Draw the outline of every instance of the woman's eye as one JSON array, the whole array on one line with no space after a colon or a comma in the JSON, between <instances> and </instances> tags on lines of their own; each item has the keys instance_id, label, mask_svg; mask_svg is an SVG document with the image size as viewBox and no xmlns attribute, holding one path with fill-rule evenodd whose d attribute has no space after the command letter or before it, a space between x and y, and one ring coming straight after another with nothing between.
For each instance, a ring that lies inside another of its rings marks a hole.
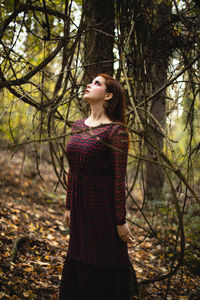
<instances>
[{"instance_id":1,"label":"woman's eye","mask_svg":"<svg viewBox=\"0 0 200 300\"><path fill-rule=\"evenodd\" d=\"M94 82L96 83L95 84L99 85L100 87L101 84L98 80Z\"/></svg>"}]
</instances>

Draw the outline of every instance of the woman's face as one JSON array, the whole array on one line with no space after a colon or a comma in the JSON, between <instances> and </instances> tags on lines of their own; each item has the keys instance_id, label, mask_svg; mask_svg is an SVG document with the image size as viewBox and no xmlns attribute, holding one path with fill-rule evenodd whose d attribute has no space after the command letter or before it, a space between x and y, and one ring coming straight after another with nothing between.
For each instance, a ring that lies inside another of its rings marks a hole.
<instances>
[{"instance_id":1,"label":"woman's face","mask_svg":"<svg viewBox=\"0 0 200 300\"><path fill-rule=\"evenodd\" d=\"M91 82L93 83L88 84L83 97L85 101L86 100L90 103L99 102L107 100L108 94L109 94L106 89L106 82L104 78L100 76L98 76Z\"/></svg>"}]
</instances>

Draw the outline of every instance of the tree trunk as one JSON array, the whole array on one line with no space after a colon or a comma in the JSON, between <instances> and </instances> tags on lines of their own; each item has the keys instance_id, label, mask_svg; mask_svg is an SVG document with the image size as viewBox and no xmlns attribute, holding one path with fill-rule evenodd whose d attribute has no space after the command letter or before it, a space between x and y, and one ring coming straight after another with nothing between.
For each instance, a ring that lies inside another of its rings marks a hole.
<instances>
[{"instance_id":1,"label":"tree trunk","mask_svg":"<svg viewBox=\"0 0 200 300\"><path fill-rule=\"evenodd\" d=\"M160 198L164 181L164 174L162 169L157 163L156 165L157 159L157 151L153 148L147 145L148 151L148 159L156 161L153 163L146 161L145 164L145 180L146 194L149 199ZM165 129L165 103L166 91L162 91L156 98L152 100L150 111L151 115L157 120L155 121L151 119L149 123L153 129L149 129L148 133L153 141L155 146L162 150L163 150L163 134L162 129ZM162 59L164 60L157 61L154 65L151 70L151 76L153 83L153 90L155 91L165 83L167 78L167 68L166 70L167 64L166 65L167 59Z\"/></svg>"},{"instance_id":2,"label":"tree trunk","mask_svg":"<svg viewBox=\"0 0 200 300\"><path fill-rule=\"evenodd\" d=\"M130 34L130 29L133 23L134 27L129 40L129 44L126 50L126 55L127 69L128 77L133 81L132 90L136 105L143 101L155 91L165 84L167 77L168 61L172 51L171 36L171 24L170 20L171 12L171 6L169 6L167 1L161 1L160 5L157 2L145 0L131 0L128 2L119 3L120 25L120 29L125 38ZM147 139L150 138L154 145L161 150L163 149L163 135L159 134L162 132L160 125L163 129L165 125L165 90L151 101L138 110L138 114L141 118ZM157 153L147 142L146 146L147 158L155 163L145 162L145 171L144 181L145 191L149 198L153 199L156 193L159 198L164 182L164 175L161 167L156 162L157 158ZM128 116L134 125L135 123L134 116ZM129 110L133 109L130 106Z\"/></svg>"},{"instance_id":3,"label":"tree trunk","mask_svg":"<svg viewBox=\"0 0 200 300\"><path fill-rule=\"evenodd\" d=\"M165 1L161 1L163 2L158 6L157 11L156 20L158 28L157 32L152 41L149 55L149 59L147 62L147 74L148 80L151 84L151 92L158 90L161 86L165 84L167 79L167 73L169 56L170 52L168 50L168 40L165 31L169 29L167 25L169 17L171 14L171 8ZM151 101L150 112L152 114L153 118L150 117L149 125L154 129L149 130L150 137L153 141L155 146L159 148L162 152L163 148L163 133L162 129L165 129L165 113L166 105L165 107L166 89ZM147 161L145 164L146 169L145 180L146 191L148 198L153 199L159 199L161 196L162 189L164 181L164 174L162 169L159 165L155 163L151 163ZM157 161L157 151L154 149L148 146L148 159Z\"/></svg>"},{"instance_id":4,"label":"tree trunk","mask_svg":"<svg viewBox=\"0 0 200 300\"><path fill-rule=\"evenodd\" d=\"M84 82L86 83L90 82L95 75L99 73L107 73L112 76L113 72L113 61L114 57L113 53L114 39L114 0L105 1L99 0L86 0L85 5L85 15L87 28L85 36L84 54L85 72Z\"/></svg>"}]
</instances>

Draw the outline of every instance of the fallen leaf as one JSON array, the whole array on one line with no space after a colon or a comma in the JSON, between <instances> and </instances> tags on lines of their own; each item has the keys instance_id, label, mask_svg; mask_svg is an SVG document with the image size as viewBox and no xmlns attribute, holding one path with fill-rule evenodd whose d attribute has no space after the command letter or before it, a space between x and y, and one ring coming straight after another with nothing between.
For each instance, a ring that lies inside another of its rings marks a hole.
<instances>
[{"instance_id":1,"label":"fallen leaf","mask_svg":"<svg viewBox=\"0 0 200 300\"><path fill-rule=\"evenodd\" d=\"M0 299L2 299L6 294L4 292L0 292Z\"/></svg>"}]
</instances>

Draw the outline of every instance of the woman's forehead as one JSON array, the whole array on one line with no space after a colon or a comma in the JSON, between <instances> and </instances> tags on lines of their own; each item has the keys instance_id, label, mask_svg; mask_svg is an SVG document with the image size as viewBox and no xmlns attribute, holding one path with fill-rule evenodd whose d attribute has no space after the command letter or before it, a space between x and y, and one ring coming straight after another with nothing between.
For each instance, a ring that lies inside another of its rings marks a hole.
<instances>
[{"instance_id":1,"label":"woman's forehead","mask_svg":"<svg viewBox=\"0 0 200 300\"><path fill-rule=\"evenodd\" d=\"M104 84L106 84L106 79L105 81L104 77L100 76L98 76L94 78L93 81L94 82L97 80Z\"/></svg>"}]
</instances>

